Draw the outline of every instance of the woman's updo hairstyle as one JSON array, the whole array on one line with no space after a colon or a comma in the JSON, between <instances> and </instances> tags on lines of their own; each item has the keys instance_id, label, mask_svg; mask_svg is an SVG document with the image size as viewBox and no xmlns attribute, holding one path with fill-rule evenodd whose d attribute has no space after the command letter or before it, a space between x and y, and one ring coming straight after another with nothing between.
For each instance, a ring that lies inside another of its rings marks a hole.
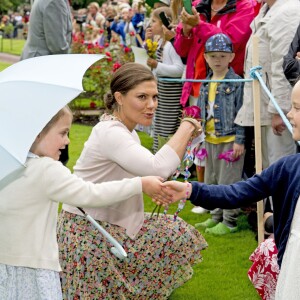
<instances>
[{"instance_id":1,"label":"woman's updo hairstyle","mask_svg":"<svg viewBox=\"0 0 300 300\"><path fill-rule=\"evenodd\" d=\"M117 102L114 96L114 92L119 92L123 95L126 95L129 91L133 89L138 85L146 81L156 81L154 76L150 69L140 64L136 63L126 63L119 68L114 74L111 81L110 86L110 91L105 96L104 100L107 110L112 111L116 108Z\"/></svg>"}]
</instances>

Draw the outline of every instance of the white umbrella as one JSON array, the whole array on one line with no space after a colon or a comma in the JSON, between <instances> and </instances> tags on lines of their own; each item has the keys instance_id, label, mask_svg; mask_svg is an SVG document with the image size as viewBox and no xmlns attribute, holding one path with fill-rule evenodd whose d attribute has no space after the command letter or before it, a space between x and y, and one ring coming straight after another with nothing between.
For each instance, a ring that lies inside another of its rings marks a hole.
<instances>
[{"instance_id":1,"label":"white umbrella","mask_svg":"<svg viewBox=\"0 0 300 300\"><path fill-rule=\"evenodd\" d=\"M94 63L104 57L103 55L73 54L58 55L42 56L21 61L9 67L0 73L0 181L14 171L24 166L30 147L41 130L47 123L59 110L83 91L82 82L82 78L86 70Z\"/></svg>"},{"instance_id":2,"label":"white umbrella","mask_svg":"<svg viewBox=\"0 0 300 300\"><path fill-rule=\"evenodd\" d=\"M104 55L79 54L66 54L60 55L41 56L21 61L9 67L0 73L0 166L0 188L6 184L15 174L20 169L24 168L29 149L37 136L43 128L58 111L77 96L83 91L82 82L83 75L90 66L97 61L105 57ZM83 212L85 216L115 247L111 248L112 253L122 260L128 255L118 242L97 223L94 219L79 208Z\"/></svg>"}]
</instances>

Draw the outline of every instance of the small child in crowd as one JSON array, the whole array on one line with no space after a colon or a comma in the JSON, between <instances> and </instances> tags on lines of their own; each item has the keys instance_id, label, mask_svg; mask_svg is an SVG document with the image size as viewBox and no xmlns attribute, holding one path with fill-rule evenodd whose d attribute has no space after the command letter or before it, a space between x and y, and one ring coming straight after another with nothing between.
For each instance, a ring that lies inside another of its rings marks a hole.
<instances>
[{"instance_id":1,"label":"small child in crowd","mask_svg":"<svg viewBox=\"0 0 300 300\"><path fill-rule=\"evenodd\" d=\"M151 26L146 33L146 40L148 37L152 38L155 36L159 37L158 46L156 53L156 57L154 58L149 57L147 61L147 65L152 68L154 74L157 78L164 77L176 78L181 79L184 70L184 66L180 57L176 52L171 42L166 40L164 35L163 24L159 14L164 13L171 24L171 9L168 7L161 7L156 9L152 12L151 21ZM170 82L158 81L158 106L155 114L154 127L154 132L153 149L155 153L163 145L159 145L159 137L166 138L174 134L179 126L182 107L180 101L182 90L182 82Z\"/></svg>"},{"instance_id":2,"label":"small child in crowd","mask_svg":"<svg viewBox=\"0 0 300 300\"><path fill-rule=\"evenodd\" d=\"M274 215L274 230L275 242L278 249L278 265L281 267L276 288L275 300L299 299L300 291L300 270L299 266L300 262L300 258L299 254L300 250L300 190L299 186L300 168L300 154L295 154L280 159L258 174L246 180L229 185L209 185L197 182L193 182L188 186L184 183L173 181L162 184L168 189L173 191L173 200L176 201L188 197L194 205L199 205L207 209L213 209L217 207L229 209L247 205L253 202L257 202L272 195ZM300 81L298 81L292 91L292 107L287 116L292 124L293 130L293 138L296 142L300 140Z\"/></svg>"},{"instance_id":3,"label":"small child in crowd","mask_svg":"<svg viewBox=\"0 0 300 300\"><path fill-rule=\"evenodd\" d=\"M125 179L121 181L108 182L97 184L86 182L74 175L58 161L62 149L69 144L68 134L72 121L72 113L68 107L64 107L51 119L38 136L31 147L26 164L28 166L22 170L15 180L11 181L0 190L0 299L12 299L16 300L33 299L57 300L62 298L59 274L61 270L56 235L56 228L59 202L67 203L75 206L92 207L107 206L127 199L143 191L152 197L159 193L166 202L169 197L161 192L161 178L152 176L139 178Z\"/></svg>"},{"instance_id":4,"label":"small child in crowd","mask_svg":"<svg viewBox=\"0 0 300 300\"><path fill-rule=\"evenodd\" d=\"M244 128L234 123L238 111L242 105L243 93L243 82L210 82L201 84L200 95L198 101L198 105L201 109L201 117L205 131L205 147L207 154L205 164L205 169L204 182L207 184L229 184L241 180L244 160L244 143L245 141ZM241 79L229 65L235 57L232 43L230 39L227 35L221 33L212 36L207 41L205 45L205 52L204 57L210 68L210 71L207 77L208 80ZM205 232L217 235L221 235L237 231L237 220L239 209L223 209L217 208L210 212L212 217L201 223L197 223L195 227L206 228Z\"/></svg>"}]
</instances>

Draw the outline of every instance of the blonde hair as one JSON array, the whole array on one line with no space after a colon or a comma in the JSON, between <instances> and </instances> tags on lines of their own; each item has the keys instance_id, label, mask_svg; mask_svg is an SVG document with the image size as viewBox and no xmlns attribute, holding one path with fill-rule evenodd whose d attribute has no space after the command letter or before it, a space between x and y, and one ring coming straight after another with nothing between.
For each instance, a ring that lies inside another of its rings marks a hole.
<instances>
[{"instance_id":1,"label":"blonde hair","mask_svg":"<svg viewBox=\"0 0 300 300\"><path fill-rule=\"evenodd\" d=\"M179 15L183 7L183 1L181 0L173 0L171 1L171 5L172 15L173 23L179 23Z\"/></svg>"},{"instance_id":2,"label":"blonde hair","mask_svg":"<svg viewBox=\"0 0 300 300\"><path fill-rule=\"evenodd\" d=\"M172 23L172 12L170 8L166 6L161 6L163 7L159 7L153 10L152 15L152 19L153 17L156 18L158 21L159 19L160 24L163 25L162 21L160 17L160 13L164 12L166 17L171 25ZM161 37L164 43L166 42L164 33L161 33Z\"/></svg>"},{"instance_id":3,"label":"blonde hair","mask_svg":"<svg viewBox=\"0 0 300 300\"><path fill-rule=\"evenodd\" d=\"M45 126L40 133L41 134L45 134L49 131L51 127L57 123L63 116L68 115L73 117L73 114L71 110L68 106L64 106L62 109L57 112Z\"/></svg>"},{"instance_id":4,"label":"blonde hair","mask_svg":"<svg viewBox=\"0 0 300 300\"><path fill-rule=\"evenodd\" d=\"M96 2L92 2L88 5L88 9L89 8L93 7L97 9L98 12L100 7L99 4Z\"/></svg>"}]
</instances>

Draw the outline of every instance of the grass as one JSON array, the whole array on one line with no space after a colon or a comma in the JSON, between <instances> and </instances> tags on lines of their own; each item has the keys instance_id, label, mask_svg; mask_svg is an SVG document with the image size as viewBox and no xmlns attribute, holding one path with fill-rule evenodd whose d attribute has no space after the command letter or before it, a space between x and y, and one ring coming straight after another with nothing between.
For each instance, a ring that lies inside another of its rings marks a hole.
<instances>
[{"instance_id":1,"label":"grass","mask_svg":"<svg viewBox=\"0 0 300 300\"><path fill-rule=\"evenodd\" d=\"M0 71L1 71L8 67L9 65L10 67L10 64L2 62L0 62Z\"/></svg>"},{"instance_id":2,"label":"grass","mask_svg":"<svg viewBox=\"0 0 300 300\"><path fill-rule=\"evenodd\" d=\"M0 52L8 53L10 54L17 55L21 55L23 48L25 44L25 40L23 39L0 39Z\"/></svg>"},{"instance_id":3,"label":"grass","mask_svg":"<svg viewBox=\"0 0 300 300\"><path fill-rule=\"evenodd\" d=\"M202 233L209 245L206 250L202 251L203 259L202 263L194 267L194 277L184 285L173 292L169 299L174 300L259 300L260 298L247 276L247 272L251 264L249 257L257 245L254 234L250 229L245 216L241 215L239 219L239 224L240 232L222 237L213 237L204 233ZM73 124L70 133L71 142L69 148L70 159L67 166L72 170L75 163L83 148L83 144L87 139L93 127ZM190 212L192 205L188 202L180 215L184 220L193 225L204 220L209 217L209 214L201 215L197 215ZM151 148L152 140L146 133L139 133L143 145L149 149ZM152 212L154 205L149 198L145 195L145 211ZM175 212L177 204L175 204L169 209L170 214Z\"/></svg>"}]
</instances>

